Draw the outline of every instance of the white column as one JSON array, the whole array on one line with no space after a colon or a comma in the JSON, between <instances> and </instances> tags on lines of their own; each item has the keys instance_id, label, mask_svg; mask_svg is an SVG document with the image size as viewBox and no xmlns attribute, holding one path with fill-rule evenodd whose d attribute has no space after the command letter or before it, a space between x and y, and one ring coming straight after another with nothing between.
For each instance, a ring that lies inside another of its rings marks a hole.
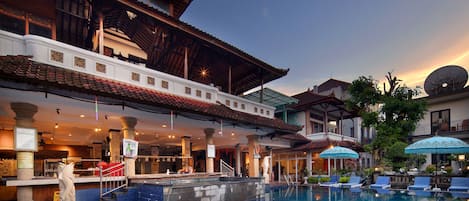
<instances>
[{"instance_id":1,"label":"white column","mask_svg":"<svg viewBox=\"0 0 469 201\"><path fill-rule=\"evenodd\" d=\"M124 139L129 139L134 140L135 136L135 127L137 123L137 119L134 117L121 117L121 123L123 127L122 130ZM125 163L125 172L127 176L134 176L135 174L135 159L133 158L127 158L127 157L124 159Z\"/></svg>"},{"instance_id":2,"label":"white column","mask_svg":"<svg viewBox=\"0 0 469 201\"><path fill-rule=\"evenodd\" d=\"M236 147L235 159L236 161L236 173L237 175L241 175L241 149L240 144L237 144Z\"/></svg>"},{"instance_id":3,"label":"white column","mask_svg":"<svg viewBox=\"0 0 469 201\"><path fill-rule=\"evenodd\" d=\"M214 129L212 128L205 128L204 131L206 138L206 145L210 145L213 145L213 139ZM206 151L206 172L209 173L213 173L214 171L214 159L210 157L208 157L208 150L207 150ZM207 146L206 146L206 150L207 148Z\"/></svg>"},{"instance_id":4,"label":"white column","mask_svg":"<svg viewBox=\"0 0 469 201\"><path fill-rule=\"evenodd\" d=\"M250 162L249 167L249 177L259 177L259 159L258 157L260 153L258 153L258 150L255 150L260 146L258 140L259 142L259 136L257 135L250 135L246 137L248 137L249 151L249 158Z\"/></svg>"},{"instance_id":5,"label":"white column","mask_svg":"<svg viewBox=\"0 0 469 201\"><path fill-rule=\"evenodd\" d=\"M38 109L37 106L29 103L15 102L10 104L11 109L15 112L16 116L15 117L17 127L30 128L34 128L33 122L34 122L33 116L37 113ZM16 155L17 159L17 180L31 180L34 176L34 152L30 151L17 151ZM28 186L29 187L17 187L17 201L28 201L33 200L33 191L32 187Z\"/></svg>"},{"instance_id":6,"label":"white column","mask_svg":"<svg viewBox=\"0 0 469 201\"><path fill-rule=\"evenodd\" d=\"M308 171L308 176L312 176L312 151L308 150L310 151L307 151L307 155L306 162L307 167L306 167Z\"/></svg>"},{"instance_id":7,"label":"white column","mask_svg":"<svg viewBox=\"0 0 469 201\"><path fill-rule=\"evenodd\" d=\"M181 139L181 147L182 155L184 158L182 160L182 167L191 166L189 157L191 156L190 142L191 138L188 136L183 136Z\"/></svg>"}]
</instances>

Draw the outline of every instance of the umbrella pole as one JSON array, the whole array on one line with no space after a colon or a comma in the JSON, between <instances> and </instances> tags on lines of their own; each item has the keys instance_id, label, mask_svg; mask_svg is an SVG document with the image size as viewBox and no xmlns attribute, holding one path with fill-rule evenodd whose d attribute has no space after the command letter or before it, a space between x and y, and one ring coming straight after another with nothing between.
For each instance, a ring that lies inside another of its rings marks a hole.
<instances>
[{"instance_id":1,"label":"umbrella pole","mask_svg":"<svg viewBox=\"0 0 469 201\"><path fill-rule=\"evenodd\" d=\"M329 178L331 176L331 172L330 163L330 158L328 158L328 172Z\"/></svg>"},{"instance_id":2,"label":"umbrella pole","mask_svg":"<svg viewBox=\"0 0 469 201\"><path fill-rule=\"evenodd\" d=\"M334 163L335 175L337 175L337 164L336 166L337 159L334 159Z\"/></svg>"},{"instance_id":3,"label":"umbrella pole","mask_svg":"<svg viewBox=\"0 0 469 201\"><path fill-rule=\"evenodd\" d=\"M440 169L439 164L439 155L437 152L436 157L436 168L437 166L436 170L435 174L436 172L435 181L435 189L439 188L438 187L437 184L438 186L438 169Z\"/></svg>"}]
</instances>

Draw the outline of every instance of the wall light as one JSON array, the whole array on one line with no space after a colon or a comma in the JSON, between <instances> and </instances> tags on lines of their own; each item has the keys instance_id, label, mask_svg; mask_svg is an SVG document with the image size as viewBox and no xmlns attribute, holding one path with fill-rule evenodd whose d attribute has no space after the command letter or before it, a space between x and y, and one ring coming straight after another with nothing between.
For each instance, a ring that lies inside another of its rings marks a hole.
<instances>
[{"instance_id":1,"label":"wall light","mask_svg":"<svg viewBox=\"0 0 469 201\"><path fill-rule=\"evenodd\" d=\"M463 153L462 155L458 155L458 160L460 161L464 161L465 160L465 156Z\"/></svg>"}]
</instances>

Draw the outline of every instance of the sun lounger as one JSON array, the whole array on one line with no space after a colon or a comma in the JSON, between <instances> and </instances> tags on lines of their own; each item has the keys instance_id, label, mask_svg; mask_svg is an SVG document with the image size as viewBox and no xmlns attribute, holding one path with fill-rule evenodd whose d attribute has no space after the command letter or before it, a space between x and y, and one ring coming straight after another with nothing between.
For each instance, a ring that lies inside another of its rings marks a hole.
<instances>
[{"instance_id":1,"label":"sun lounger","mask_svg":"<svg viewBox=\"0 0 469 201\"><path fill-rule=\"evenodd\" d=\"M320 186L324 186L328 187L333 186L339 186L338 181L339 181L339 177L338 175L335 175L331 176L331 178L329 182L320 183Z\"/></svg>"},{"instance_id":2,"label":"sun lounger","mask_svg":"<svg viewBox=\"0 0 469 201\"><path fill-rule=\"evenodd\" d=\"M386 176L378 176L377 180L375 184L370 185L370 188L375 189L386 189L391 187L390 182L390 177Z\"/></svg>"},{"instance_id":3,"label":"sun lounger","mask_svg":"<svg viewBox=\"0 0 469 201\"><path fill-rule=\"evenodd\" d=\"M349 180L349 182L341 184L341 187L348 188L353 188L360 187L363 185L359 182L361 182L361 178L358 176L351 176Z\"/></svg>"},{"instance_id":4,"label":"sun lounger","mask_svg":"<svg viewBox=\"0 0 469 201\"><path fill-rule=\"evenodd\" d=\"M407 187L407 190L430 190L431 188L430 181L430 177L415 177L414 184Z\"/></svg>"},{"instance_id":5,"label":"sun lounger","mask_svg":"<svg viewBox=\"0 0 469 201\"><path fill-rule=\"evenodd\" d=\"M451 184L449 188L448 187L448 191L453 192L469 192L469 177L454 177L452 178L451 179Z\"/></svg>"}]
</instances>

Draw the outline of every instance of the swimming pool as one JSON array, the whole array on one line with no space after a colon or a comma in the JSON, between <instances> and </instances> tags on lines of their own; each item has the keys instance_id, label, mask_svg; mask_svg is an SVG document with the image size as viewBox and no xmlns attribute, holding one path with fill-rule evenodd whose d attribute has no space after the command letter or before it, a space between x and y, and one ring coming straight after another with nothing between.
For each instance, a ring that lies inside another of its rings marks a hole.
<instances>
[{"instance_id":1,"label":"swimming pool","mask_svg":"<svg viewBox=\"0 0 469 201\"><path fill-rule=\"evenodd\" d=\"M469 193L456 193L438 192L438 193L422 191L415 192L411 192L395 190L379 190L377 191L369 189L362 189L358 188L352 189L330 188L325 187L325 188L304 187L300 186L301 187L276 188L272 188L266 192L264 200L267 201L433 201L469 201Z\"/></svg>"}]
</instances>

